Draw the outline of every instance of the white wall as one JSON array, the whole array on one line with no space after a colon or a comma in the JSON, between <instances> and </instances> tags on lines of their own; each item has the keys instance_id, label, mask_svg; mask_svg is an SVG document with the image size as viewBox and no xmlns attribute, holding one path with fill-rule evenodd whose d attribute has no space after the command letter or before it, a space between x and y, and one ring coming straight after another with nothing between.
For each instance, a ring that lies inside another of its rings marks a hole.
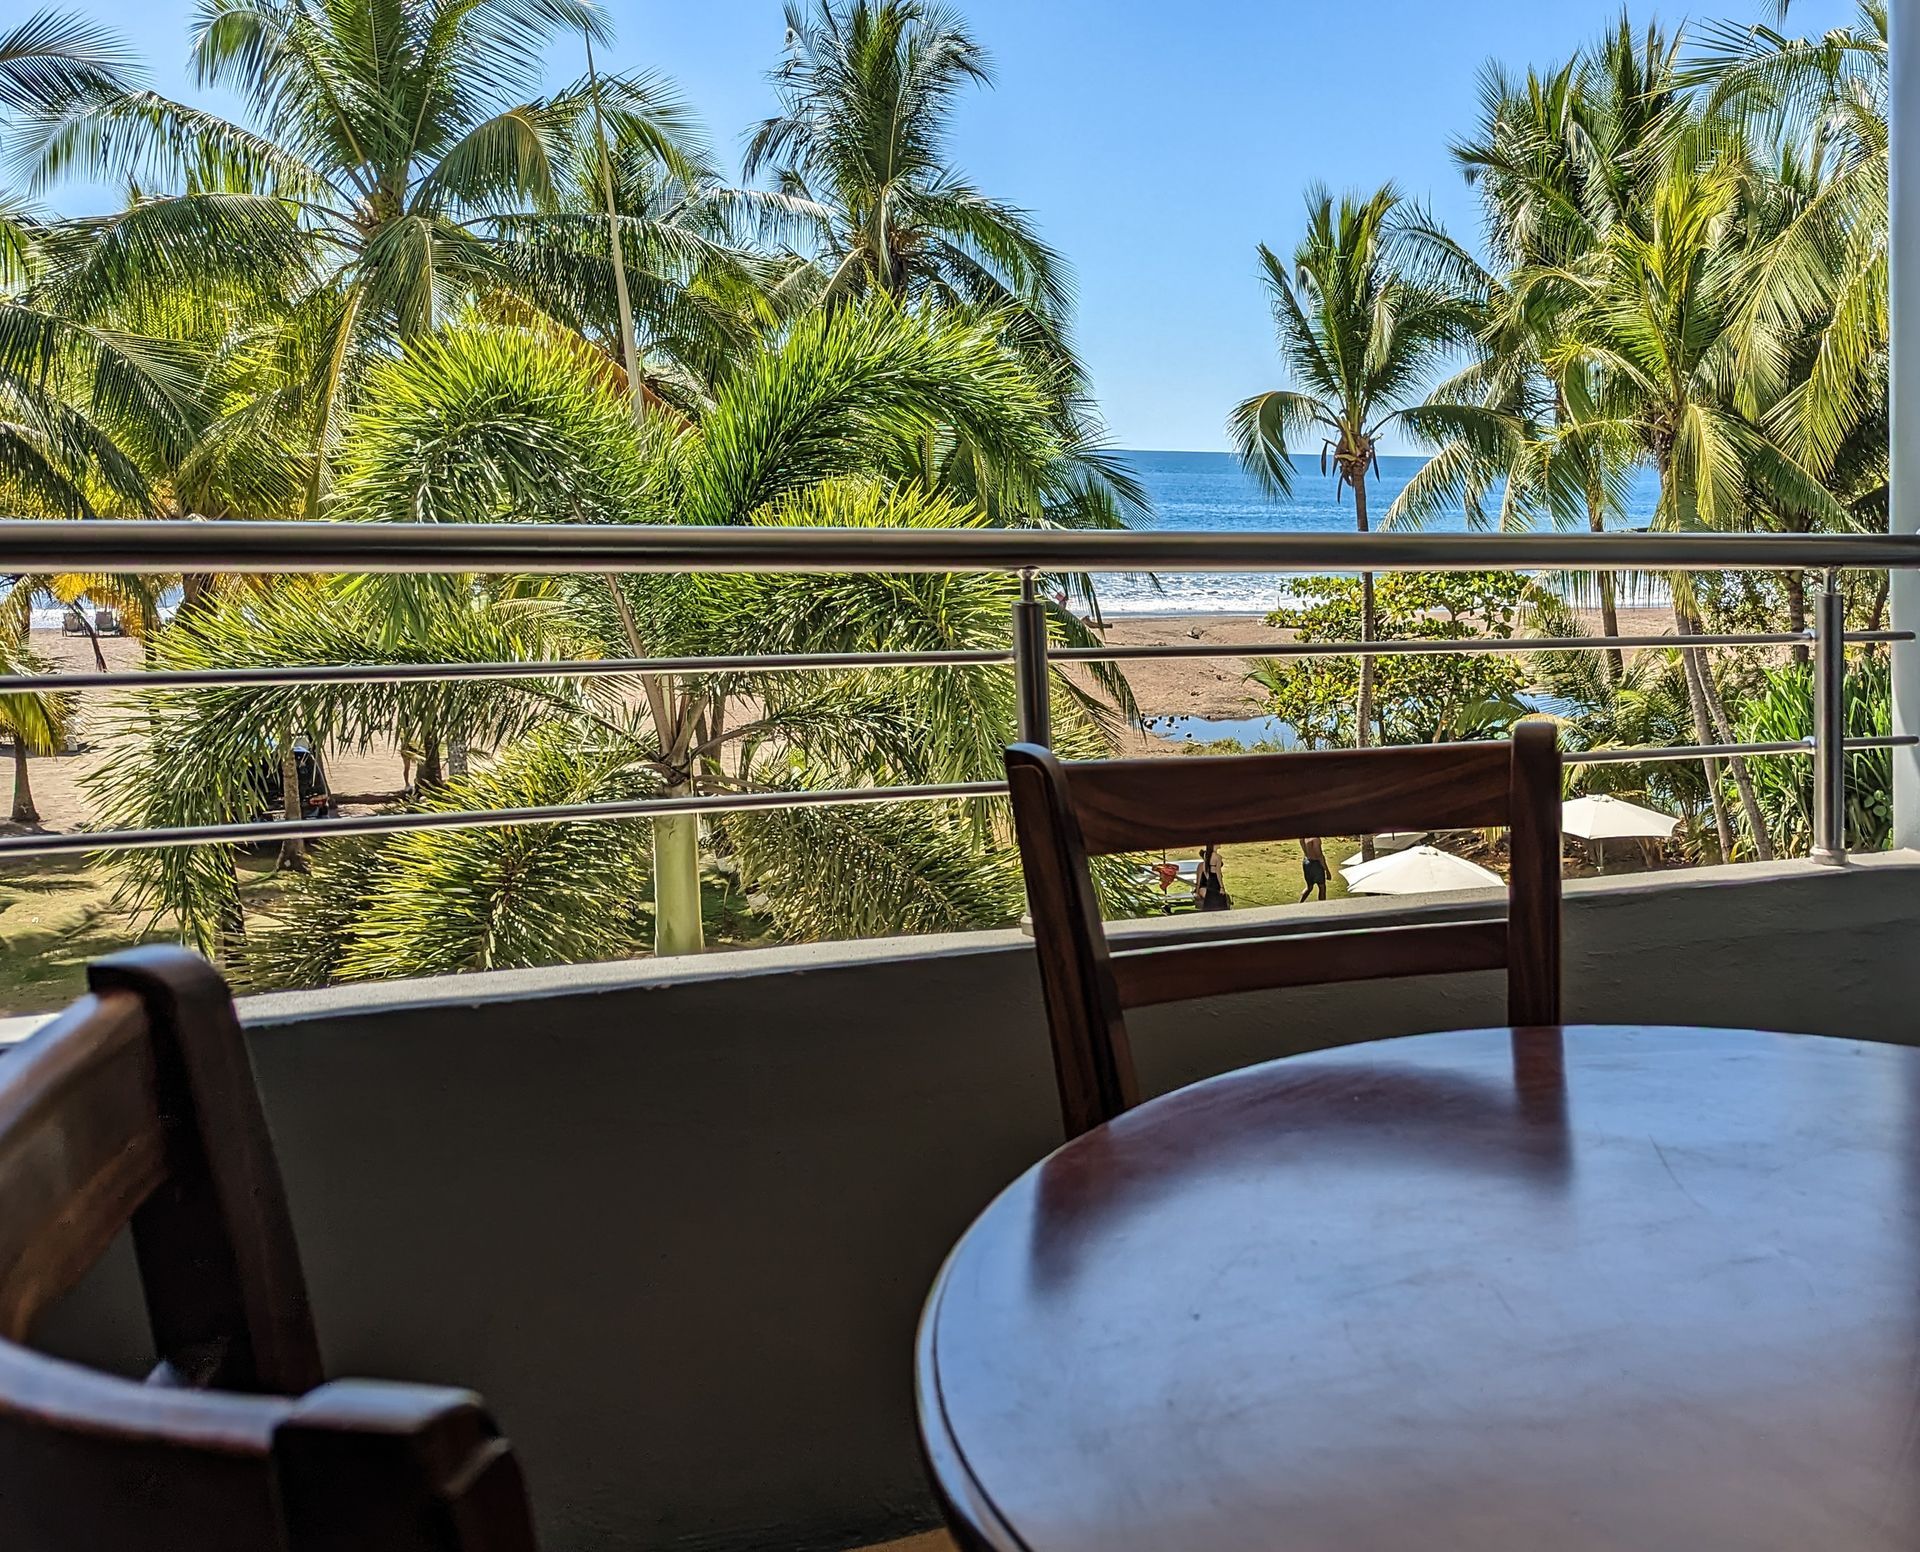
<instances>
[{"instance_id":1,"label":"white wall","mask_svg":"<svg viewBox=\"0 0 1920 1552\"><path fill-rule=\"evenodd\" d=\"M1920 5L1914 0L1896 0L1891 10L1891 217L1892 344L1890 433L1892 448L1891 529L1894 533L1920 533L1920 408ZM1902 847L1920 847L1920 748L1893 749L1895 842ZM1893 646L1894 732L1920 734L1920 642ZM1891 623L1896 629L1920 630L1920 571L1895 570L1890 584Z\"/></svg>"}]
</instances>

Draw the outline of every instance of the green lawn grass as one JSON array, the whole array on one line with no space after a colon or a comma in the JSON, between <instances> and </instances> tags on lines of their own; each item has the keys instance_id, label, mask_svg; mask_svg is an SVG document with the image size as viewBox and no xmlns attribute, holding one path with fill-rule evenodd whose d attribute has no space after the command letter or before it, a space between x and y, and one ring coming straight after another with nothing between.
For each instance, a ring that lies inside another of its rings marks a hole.
<instances>
[{"instance_id":1,"label":"green lawn grass","mask_svg":"<svg viewBox=\"0 0 1920 1552\"><path fill-rule=\"evenodd\" d=\"M1304 884L1300 843L1285 841L1222 846L1222 879L1237 908L1297 903ZM1339 870L1342 862L1358 848L1358 842L1343 838L1324 838L1323 845L1329 866L1328 899L1344 898L1348 891Z\"/></svg>"},{"instance_id":2,"label":"green lawn grass","mask_svg":"<svg viewBox=\"0 0 1920 1552\"><path fill-rule=\"evenodd\" d=\"M142 931L139 921L113 903L114 890L88 858L79 855L13 862L0 871L0 1017L58 1009L84 992L87 961L142 942L169 940L166 930Z\"/></svg>"},{"instance_id":3,"label":"green lawn grass","mask_svg":"<svg viewBox=\"0 0 1920 1552\"><path fill-rule=\"evenodd\" d=\"M90 858L76 856L19 862L0 869L0 1017L52 1011L77 998L85 989L85 967L90 960L142 942L178 940L168 923L152 926L114 904L114 886ZM1227 887L1237 907L1294 904L1302 886L1301 853L1295 841L1222 847L1222 864ZM771 941L769 924L750 910L743 895L711 875L703 887L703 915L708 943L717 947L755 946ZM242 859L242 888L250 918L274 916L283 908L284 887L270 857ZM1329 899L1346 895L1337 865L1356 848L1353 842L1329 838L1325 844L1332 871Z\"/></svg>"},{"instance_id":4,"label":"green lawn grass","mask_svg":"<svg viewBox=\"0 0 1920 1552\"><path fill-rule=\"evenodd\" d=\"M145 942L179 941L170 921L152 925L114 904L115 886L89 857L75 855L11 863L0 869L0 1017L55 1011L85 991L85 967L90 960ZM708 944L718 947L754 946L767 940L769 924L750 910L743 894L710 875L703 884L703 917ZM278 916L284 908L285 883L276 875L272 857L241 859L241 886L249 921Z\"/></svg>"},{"instance_id":5,"label":"green lawn grass","mask_svg":"<svg viewBox=\"0 0 1920 1552\"><path fill-rule=\"evenodd\" d=\"M1223 881L1236 909L1297 904L1304 884L1301 847L1297 841L1280 841L1221 846L1220 855ZM1339 871L1340 864L1357 849L1357 842L1342 838L1325 838L1323 843L1329 866L1328 899L1345 898L1347 890ZM1197 848L1167 853L1170 861L1191 861L1197 856Z\"/></svg>"}]
</instances>

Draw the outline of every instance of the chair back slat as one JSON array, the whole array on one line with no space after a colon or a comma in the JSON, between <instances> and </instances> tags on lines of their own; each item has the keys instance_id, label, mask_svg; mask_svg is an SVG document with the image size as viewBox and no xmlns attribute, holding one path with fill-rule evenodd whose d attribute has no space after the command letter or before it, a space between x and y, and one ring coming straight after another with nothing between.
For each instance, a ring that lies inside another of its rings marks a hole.
<instances>
[{"instance_id":1,"label":"chair back slat","mask_svg":"<svg viewBox=\"0 0 1920 1552\"><path fill-rule=\"evenodd\" d=\"M290 1216L242 1034L226 985L209 965L183 950L150 947L90 967L91 995L0 1060L0 1546L80 1552L534 1552L525 1488L510 1449L471 1394L410 1385L322 1384L319 1353ZM125 1228L130 1228L159 1364L144 1386L33 1352L24 1345L40 1312L68 1291Z\"/></svg>"},{"instance_id":2,"label":"chair back slat","mask_svg":"<svg viewBox=\"0 0 1920 1552\"><path fill-rule=\"evenodd\" d=\"M1018 746L1008 754L1008 773L1030 906L1035 924L1046 967L1043 983L1054 1061L1068 1133L1071 1137L1138 1103L1138 1090L1119 997L1113 979L1099 902L1086 861L1087 852L1062 766L1052 758L1020 759Z\"/></svg>"},{"instance_id":3,"label":"chair back slat","mask_svg":"<svg viewBox=\"0 0 1920 1552\"><path fill-rule=\"evenodd\" d=\"M1171 946L1114 953L1110 963L1122 1006L1128 1008L1288 986L1325 984L1377 978L1501 969L1507 962L1509 928L1501 921L1390 928L1366 933L1336 932L1232 940L1188 946Z\"/></svg>"},{"instance_id":4,"label":"chair back slat","mask_svg":"<svg viewBox=\"0 0 1920 1552\"><path fill-rule=\"evenodd\" d=\"M163 1378L220 1390L298 1395L322 1383L320 1355L286 1198L243 1035L225 981L198 956L144 948L91 965L88 980L97 995L120 990L138 995L147 1013L160 1112L168 1134L169 1178L132 1217L133 1238Z\"/></svg>"},{"instance_id":5,"label":"chair back slat","mask_svg":"<svg viewBox=\"0 0 1920 1552\"><path fill-rule=\"evenodd\" d=\"M7 1059L7 1082L0 1094L0 1179L7 1182L4 1212L0 1212L0 1339L22 1342L43 1310L69 1291L124 1229L132 1214L166 1179L167 1159L143 1007L130 992L87 997Z\"/></svg>"},{"instance_id":6,"label":"chair back slat","mask_svg":"<svg viewBox=\"0 0 1920 1552\"><path fill-rule=\"evenodd\" d=\"M1208 758L1204 777L1187 780L1193 762L1134 759L1075 763L1062 767L1089 856L1202 844L1224 844L1385 831L1491 827L1507 822L1510 772L1507 744L1466 744L1390 750L1331 751Z\"/></svg>"},{"instance_id":7,"label":"chair back slat","mask_svg":"<svg viewBox=\"0 0 1920 1552\"><path fill-rule=\"evenodd\" d=\"M1514 1026L1554 1025L1561 1022L1562 796L1558 748L1550 738L1516 738L1512 746L1512 807L1510 821L1510 871L1507 951L1509 1023Z\"/></svg>"},{"instance_id":8,"label":"chair back slat","mask_svg":"<svg viewBox=\"0 0 1920 1552\"><path fill-rule=\"evenodd\" d=\"M1063 764L1041 746L1014 745L1006 753L1009 784L1034 928L1063 1121L1070 1138L1113 1118L1139 1100L1124 1010L1206 996L1349 980L1507 969L1510 1024L1543 1025L1560 1022L1560 762L1551 723L1520 723L1511 742L1177 760L1122 760ZM1504 827L1510 828L1510 908L1504 921L1289 935L1115 952L1108 944L1088 858L1185 846L1407 830Z\"/></svg>"}]
</instances>

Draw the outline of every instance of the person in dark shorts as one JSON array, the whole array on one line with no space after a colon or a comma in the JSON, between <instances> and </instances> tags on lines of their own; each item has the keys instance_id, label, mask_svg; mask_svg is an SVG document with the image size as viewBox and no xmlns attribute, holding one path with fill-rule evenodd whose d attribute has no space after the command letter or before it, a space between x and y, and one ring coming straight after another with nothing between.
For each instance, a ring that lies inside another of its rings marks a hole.
<instances>
[{"instance_id":1,"label":"person in dark shorts","mask_svg":"<svg viewBox=\"0 0 1920 1552\"><path fill-rule=\"evenodd\" d=\"M1304 838L1301 842L1305 885L1297 903L1305 903L1317 890L1320 901L1326 901L1329 873L1321 838Z\"/></svg>"}]
</instances>

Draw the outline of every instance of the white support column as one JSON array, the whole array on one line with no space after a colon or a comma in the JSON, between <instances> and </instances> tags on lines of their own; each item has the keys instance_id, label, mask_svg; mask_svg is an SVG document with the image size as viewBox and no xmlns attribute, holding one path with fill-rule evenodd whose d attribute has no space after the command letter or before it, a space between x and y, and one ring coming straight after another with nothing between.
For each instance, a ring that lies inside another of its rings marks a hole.
<instances>
[{"instance_id":1,"label":"white support column","mask_svg":"<svg viewBox=\"0 0 1920 1552\"><path fill-rule=\"evenodd\" d=\"M1891 17L1891 239L1892 347L1890 424L1892 449L1891 528L1894 533L1920 533L1920 0L1894 0ZM1894 841L1898 847L1920 848L1920 748L1893 749ZM1893 731L1920 734L1920 643L1893 645ZM1891 624L1898 629L1920 629L1920 571L1894 571L1891 586Z\"/></svg>"}]
</instances>

